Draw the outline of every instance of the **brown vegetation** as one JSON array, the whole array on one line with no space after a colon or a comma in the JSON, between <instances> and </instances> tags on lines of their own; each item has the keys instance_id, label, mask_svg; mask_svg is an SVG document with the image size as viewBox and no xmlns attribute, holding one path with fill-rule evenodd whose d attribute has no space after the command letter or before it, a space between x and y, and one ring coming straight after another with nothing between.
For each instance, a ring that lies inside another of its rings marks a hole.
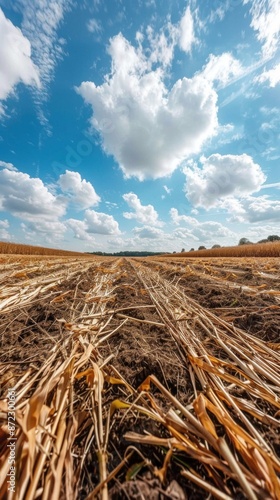
<instances>
[{"instance_id":1,"label":"brown vegetation","mask_svg":"<svg viewBox=\"0 0 280 500\"><path fill-rule=\"evenodd\" d=\"M8 390L12 388L16 391L15 436L17 441L16 456L16 499L124 499L129 498L201 500L211 497L222 500L239 499L280 499L280 438L279 429L280 355L279 332L280 272L278 259L177 259L157 258L153 259L49 258L2 256L0 260L0 379L1 383L0 418L0 498L8 498L9 442L11 428L8 424Z\"/></svg>"},{"instance_id":2,"label":"brown vegetation","mask_svg":"<svg viewBox=\"0 0 280 500\"><path fill-rule=\"evenodd\" d=\"M62 255L81 255L81 253L79 252L68 251L59 249L54 249L42 247L23 244L3 242L0 241L0 254L11 254L34 255Z\"/></svg>"},{"instance_id":3,"label":"brown vegetation","mask_svg":"<svg viewBox=\"0 0 280 500\"><path fill-rule=\"evenodd\" d=\"M254 244L243 245L231 247L225 247L208 249L204 249L177 254L180 258L181 256L192 257L280 257L280 243L278 240L277 242L273 242ZM170 255L165 255L166 257L170 257Z\"/></svg>"}]
</instances>

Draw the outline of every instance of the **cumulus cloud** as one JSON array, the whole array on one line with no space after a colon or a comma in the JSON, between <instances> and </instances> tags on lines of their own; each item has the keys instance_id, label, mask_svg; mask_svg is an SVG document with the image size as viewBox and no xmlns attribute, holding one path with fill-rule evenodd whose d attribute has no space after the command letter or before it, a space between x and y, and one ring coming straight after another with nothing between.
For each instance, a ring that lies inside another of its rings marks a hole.
<instances>
[{"instance_id":1,"label":"cumulus cloud","mask_svg":"<svg viewBox=\"0 0 280 500\"><path fill-rule=\"evenodd\" d=\"M279 0L243 0L244 5L250 3L250 11L252 16L251 27L257 32L257 38L262 45L262 51L265 58L273 57L279 47L280 33Z\"/></svg>"},{"instance_id":2,"label":"cumulus cloud","mask_svg":"<svg viewBox=\"0 0 280 500\"><path fill-rule=\"evenodd\" d=\"M88 209L85 212L85 219L86 229L88 233L99 234L113 235L117 235L121 234L118 223L113 216L103 213Z\"/></svg>"},{"instance_id":3,"label":"cumulus cloud","mask_svg":"<svg viewBox=\"0 0 280 500\"><path fill-rule=\"evenodd\" d=\"M182 238L191 238L197 241L201 241L206 242L216 238L229 238L235 235L227 227L220 223L215 221L209 221L201 222L195 218L185 215L179 215L178 211L175 207L170 210L171 219L175 225L183 224L183 227L180 227L173 232L174 236Z\"/></svg>"},{"instance_id":4,"label":"cumulus cloud","mask_svg":"<svg viewBox=\"0 0 280 500\"><path fill-rule=\"evenodd\" d=\"M73 231L74 235L75 238L80 240L87 241L94 241L94 239L92 235L87 232L88 227L85 221L83 221L71 218L66 221L66 225Z\"/></svg>"},{"instance_id":5,"label":"cumulus cloud","mask_svg":"<svg viewBox=\"0 0 280 500\"><path fill-rule=\"evenodd\" d=\"M11 163L3 161L0 161L0 168L4 168L10 170L17 171L17 168Z\"/></svg>"},{"instance_id":6,"label":"cumulus cloud","mask_svg":"<svg viewBox=\"0 0 280 500\"><path fill-rule=\"evenodd\" d=\"M6 230L9 226L9 223L7 219L3 220L0 220L0 228L5 228Z\"/></svg>"},{"instance_id":7,"label":"cumulus cloud","mask_svg":"<svg viewBox=\"0 0 280 500\"><path fill-rule=\"evenodd\" d=\"M27 174L12 170L5 169L0 170L0 210L4 210L16 216L23 218L27 220L31 220L35 217L47 220L51 220L64 215L66 210L65 202L59 197L55 197L48 189L39 178L32 178Z\"/></svg>"},{"instance_id":8,"label":"cumulus cloud","mask_svg":"<svg viewBox=\"0 0 280 500\"><path fill-rule=\"evenodd\" d=\"M252 158L246 154L238 155L226 155L214 154L207 158L201 157L202 169L195 165L182 169L186 175L185 193L189 201L195 206L203 207L207 209L219 205L220 201L229 196L245 196L257 192L265 181L266 177L261 168L258 164L254 163Z\"/></svg>"},{"instance_id":9,"label":"cumulus cloud","mask_svg":"<svg viewBox=\"0 0 280 500\"><path fill-rule=\"evenodd\" d=\"M170 213L169 211L172 220L175 225L179 225L183 222L188 224L192 226L196 226L198 223L197 219L194 218L190 216L184 215L179 215L179 213L177 209L175 208L171 208Z\"/></svg>"},{"instance_id":10,"label":"cumulus cloud","mask_svg":"<svg viewBox=\"0 0 280 500\"><path fill-rule=\"evenodd\" d=\"M10 240L11 238L11 236L7 230L9 228L9 224L8 220L4 219L6 220L0 220L0 240Z\"/></svg>"},{"instance_id":11,"label":"cumulus cloud","mask_svg":"<svg viewBox=\"0 0 280 500\"><path fill-rule=\"evenodd\" d=\"M265 71L255 79L256 82L261 83L268 82L269 86L273 88L278 84L280 83L280 62L279 64L275 66L270 70Z\"/></svg>"},{"instance_id":12,"label":"cumulus cloud","mask_svg":"<svg viewBox=\"0 0 280 500\"><path fill-rule=\"evenodd\" d=\"M21 228L25 234L26 239L38 241L38 238L42 238L46 242L50 243L53 241L62 240L67 229L64 223L54 219L53 220L35 219L21 224Z\"/></svg>"},{"instance_id":13,"label":"cumulus cloud","mask_svg":"<svg viewBox=\"0 0 280 500\"><path fill-rule=\"evenodd\" d=\"M93 109L91 126L100 133L104 150L114 156L126 178L135 176L140 180L163 177L171 174L180 164L182 160L199 151L205 141L216 133L217 122L217 94L213 88L212 83L203 76L198 74L191 78L178 79L170 89L165 86L166 66L172 60L174 45L179 27L168 30L169 35L161 34L155 38L150 32L150 44L152 48L150 55L145 52L141 44L141 37L138 36L138 48L134 47L121 33L110 39L108 51L111 58L111 72L105 76L104 83L98 86L93 82L84 82L76 90ZM187 41L181 42L187 51ZM168 44L168 56L165 49ZM154 62L159 63L155 68Z\"/></svg>"},{"instance_id":14,"label":"cumulus cloud","mask_svg":"<svg viewBox=\"0 0 280 500\"><path fill-rule=\"evenodd\" d=\"M144 226L142 227L137 227L133 229L133 233L140 238L149 239L156 239L160 238L164 236L164 232L160 229L154 227L148 226Z\"/></svg>"},{"instance_id":15,"label":"cumulus cloud","mask_svg":"<svg viewBox=\"0 0 280 500\"><path fill-rule=\"evenodd\" d=\"M58 183L63 193L67 194L72 202L79 206L83 209L98 205L101 199L96 193L94 188L91 183L81 178L81 175L77 172L66 170L65 174L60 175Z\"/></svg>"},{"instance_id":16,"label":"cumulus cloud","mask_svg":"<svg viewBox=\"0 0 280 500\"><path fill-rule=\"evenodd\" d=\"M0 54L0 100L5 100L14 90L16 85L21 82L27 85L39 88L40 84L39 73L38 68L31 59L31 45L29 40L25 37L20 29L14 26L12 22L6 18L1 8L0 9L0 31L1 35Z\"/></svg>"},{"instance_id":17,"label":"cumulus cloud","mask_svg":"<svg viewBox=\"0 0 280 500\"><path fill-rule=\"evenodd\" d=\"M135 193L129 192L131 193L123 194L123 198L126 202L130 208L134 210L133 212L124 212L123 215L126 219L134 219L138 222L152 226L158 226L162 225L158 218L158 213L151 204L147 205L142 205L140 200Z\"/></svg>"},{"instance_id":18,"label":"cumulus cloud","mask_svg":"<svg viewBox=\"0 0 280 500\"><path fill-rule=\"evenodd\" d=\"M194 27L194 22L190 7L188 6L185 11L184 15L181 19L179 26L179 45L182 50L187 53L191 51L192 46L196 41Z\"/></svg>"},{"instance_id":19,"label":"cumulus cloud","mask_svg":"<svg viewBox=\"0 0 280 500\"><path fill-rule=\"evenodd\" d=\"M231 216L230 220L240 222L255 223L263 221L271 222L275 222L279 223L280 217L280 201L270 199L268 195L258 196L259 197L247 196L246 198L238 200L234 199L230 199L225 201L222 207L227 209ZM280 231L280 225L279 228Z\"/></svg>"},{"instance_id":20,"label":"cumulus cloud","mask_svg":"<svg viewBox=\"0 0 280 500\"><path fill-rule=\"evenodd\" d=\"M85 216L84 220L79 220L71 218L65 221L66 225L73 231L75 238L82 240L91 242L95 241L93 235L93 234L106 235L115 235L117 236L121 234L117 221L110 215L92 210L85 210Z\"/></svg>"}]
</instances>

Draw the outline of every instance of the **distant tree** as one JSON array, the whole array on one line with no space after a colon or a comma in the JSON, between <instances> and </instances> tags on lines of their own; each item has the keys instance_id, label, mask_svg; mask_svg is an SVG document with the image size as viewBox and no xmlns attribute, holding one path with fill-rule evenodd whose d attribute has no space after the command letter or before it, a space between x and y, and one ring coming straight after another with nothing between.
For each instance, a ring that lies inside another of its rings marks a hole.
<instances>
[{"instance_id":1,"label":"distant tree","mask_svg":"<svg viewBox=\"0 0 280 500\"><path fill-rule=\"evenodd\" d=\"M195 251L195 250L196 249L192 248L191 247L190 252Z\"/></svg>"},{"instance_id":2,"label":"distant tree","mask_svg":"<svg viewBox=\"0 0 280 500\"><path fill-rule=\"evenodd\" d=\"M185 252L185 248L182 248L181 253Z\"/></svg>"},{"instance_id":3,"label":"distant tree","mask_svg":"<svg viewBox=\"0 0 280 500\"><path fill-rule=\"evenodd\" d=\"M177 253L175 252L177 251L173 251L173 254Z\"/></svg>"},{"instance_id":4,"label":"distant tree","mask_svg":"<svg viewBox=\"0 0 280 500\"><path fill-rule=\"evenodd\" d=\"M248 239L244 237L240 239L238 245L243 245L252 244L252 242Z\"/></svg>"},{"instance_id":5,"label":"distant tree","mask_svg":"<svg viewBox=\"0 0 280 500\"><path fill-rule=\"evenodd\" d=\"M221 245L217 244L214 244L212 247L212 249L219 248L221 248Z\"/></svg>"},{"instance_id":6,"label":"distant tree","mask_svg":"<svg viewBox=\"0 0 280 500\"><path fill-rule=\"evenodd\" d=\"M269 242L278 241L280 240L280 237L277 235L269 235L267 239Z\"/></svg>"},{"instance_id":7,"label":"distant tree","mask_svg":"<svg viewBox=\"0 0 280 500\"><path fill-rule=\"evenodd\" d=\"M202 250L206 249L206 247L202 245L198 247L198 250Z\"/></svg>"}]
</instances>

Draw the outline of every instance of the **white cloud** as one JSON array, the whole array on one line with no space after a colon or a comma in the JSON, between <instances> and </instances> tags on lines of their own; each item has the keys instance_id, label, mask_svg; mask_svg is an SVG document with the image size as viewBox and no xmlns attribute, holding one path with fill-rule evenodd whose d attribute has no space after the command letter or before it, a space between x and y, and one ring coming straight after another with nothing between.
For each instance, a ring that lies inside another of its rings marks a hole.
<instances>
[{"instance_id":1,"label":"white cloud","mask_svg":"<svg viewBox=\"0 0 280 500\"><path fill-rule=\"evenodd\" d=\"M221 200L230 196L244 196L258 191L267 178L258 164L254 163L251 157L245 154L239 155L227 155L213 154L209 158L201 157L202 169L196 165L182 169L186 175L186 181L185 190L187 198L195 206L200 206L207 209L214 206L218 206Z\"/></svg>"},{"instance_id":2,"label":"white cloud","mask_svg":"<svg viewBox=\"0 0 280 500\"><path fill-rule=\"evenodd\" d=\"M150 239L156 239L160 238L164 236L164 234L162 230L154 227L148 226L145 226L141 227L137 227L133 229L133 233L137 235L139 238Z\"/></svg>"},{"instance_id":3,"label":"white cloud","mask_svg":"<svg viewBox=\"0 0 280 500\"><path fill-rule=\"evenodd\" d=\"M166 23L156 34L151 26L148 26L147 30L147 34L150 45L150 63L161 63L163 67L167 67L171 64L174 54L174 50L177 44L184 53L190 53L193 45L198 42L195 36L194 19L190 7L188 6L178 24L172 24L168 16L168 18ZM138 32L136 35L136 39L140 44L140 48L143 41L143 34ZM197 11L194 12L196 19L197 17Z\"/></svg>"},{"instance_id":4,"label":"white cloud","mask_svg":"<svg viewBox=\"0 0 280 500\"><path fill-rule=\"evenodd\" d=\"M0 168L4 168L10 170L17 171L17 169L12 163L8 163L4 161L0 161Z\"/></svg>"},{"instance_id":5,"label":"white cloud","mask_svg":"<svg viewBox=\"0 0 280 500\"><path fill-rule=\"evenodd\" d=\"M34 236L35 239L42 238L49 242L53 240L62 240L66 231L66 227L64 223L57 220L46 220L42 219L36 220L35 220L20 224L25 234L30 237Z\"/></svg>"},{"instance_id":6,"label":"white cloud","mask_svg":"<svg viewBox=\"0 0 280 500\"><path fill-rule=\"evenodd\" d=\"M48 98L49 90L49 86L54 77L56 67L59 61L63 59L65 52L65 40L59 36L58 32L63 20L65 14L71 7L73 0L18 0L18 5L23 17L21 28L24 34L31 41L33 59L39 68L40 72L41 89L34 93L35 101L38 106L38 114L41 124L48 128L48 121L44 114L41 104Z\"/></svg>"},{"instance_id":7,"label":"white cloud","mask_svg":"<svg viewBox=\"0 0 280 500\"><path fill-rule=\"evenodd\" d=\"M53 220L65 214L66 207L64 201L59 197L55 197L47 188L39 178L32 178L27 174L12 170L4 169L0 171L0 210L4 210L11 213L16 216L31 221L35 218L42 218L46 220Z\"/></svg>"},{"instance_id":8,"label":"white cloud","mask_svg":"<svg viewBox=\"0 0 280 500\"><path fill-rule=\"evenodd\" d=\"M177 40L178 36L178 30L175 26L168 22L164 29L161 29L159 33L154 33L153 27L148 26L147 30L147 34L150 45L150 63L159 63L166 67L170 65L172 61ZM140 44L140 48L143 40L142 36L138 34L136 39Z\"/></svg>"},{"instance_id":9,"label":"white cloud","mask_svg":"<svg viewBox=\"0 0 280 500\"><path fill-rule=\"evenodd\" d=\"M280 18L279 14L280 10L280 4L279 0L243 0L244 5L250 3L250 11L252 15L251 27L257 32L257 38L262 45L262 51L265 58L274 56L279 46L280 34Z\"/></svg>"},{"instance_id":10,"label":"white cloud","mask_svg":"<svg viewBox=\"0 0 280 500\"><path fill-rule=\"evenodd\" d=\"M0 31L1 35L0 54L0 100L5 100L14 90L16 85L21 82L27 85L39 88L40 86L40 82L38 69L31 58L31 48L30 41L22 34L21 30L13 25L11 21L6 18L1 8L0 9ZM4 111L4 107L2 107L2 115Z\"/></svg>"},{"instance_id":11,"label":"white cloud","mask_svg":"<svg viewBox=\"0 0 280 500\"><path fill-rule=\"evenodd\" d=\"M179 29L179 45L182 50L187 53L191 52L192 46L196 41L194 30L194 22L192 14L189 5L186 9L184 14L180 22Z\"/></svg>"},{"instance_id":12,"label":"white cloud","mask_svg":"<svg viewBox=\"0 0 280 500\"><path fill-rule=\"evenodd\" d=\"M268 82L270 87L274 88L276 85L280 83L280 62L278 65L274 66L271 70L265 71L259 76L254 80L259 83L263 83L267 81Z\"/></svg>"},{"instance_id":13,"label":"white cloud","mask_svg":"<svg viewBox=\"0 0 280 500\"><path fill-rule=\"evenodd\" d=\"M224 2L215 9L216 10L211 10L210 14L207 20L208 23L214 23L217 21L222 21L224 18L227 11L229 7L229 2Z\"/></svg>"},{"instance_id":14,"label":"white cloud","mask_svg":"<svg viewBox=\"0 0 280 500\"><path fill-rule=\"evenodd\" d=\"M9 227L9 223L7 219L3 220L0 220L0 240L10 240L12 239L11 236L7 230Z\"/></svg>"},{"instance_id":15,"label":"white cloud","mask_svg":"<svg viewBox=\"0 0 280 500\"><path fill-rule=\"evenodd\" d=\"M195 236L189 229L181 227L175 230L174 230L172 234L175 241L175 238L186 241L188 239L194 240L195 241L199 241L199 237Z\"/></svg>"},{"instance_id":16,"label":"white cloud","mask_svg":"<svg viewBox=\"0 0 280 500\"><path fill-rule=\"evenodd\" d=\"M244 69L241 64L237 59L233 57L231 53L226 52L218 56L211 54L209 55L209 59L207 63L204 67L201 73L208 81L213 82L219 82L221 89L234 80L234 81L244 73Z\"/></svg>"},{"instance_id":17,"label":"white cloud","mask_svg":"<svg viewBox=\"0 0 280 500\"><path fill-rule=\"evenodd\" d=\"M127 178L135 176L139 179L164 177L171 174L180 164L185 159L191 155L199 152L204 142L215 134L217 125L217 94L209 81L199 74L190 79L186 78L179 79L169 91L164 82L166 74L163 65L151 70L152 60L144 54L141 44L138 48L134 47L120 34L110 40L108 51L112 59L111 70L102 85L97 86L92 82L84 82L76 90L93 109L91 126L100 133L104 150L109 154L113 155ZM151 55L155 53L155 48Z\"/></svg>"},{"instance_id":18,"label":"white cloud","mask_svg":"<svg viewBox=\"0 0 280 500\"><path fill-rule=\"evenodd\" d=\"M131 193L123 194L123 198L126 202L130 208L134 210L134 212L124 212L123 215L126 219L134 219L138 222L152 226L161 226L162 224L158 219L158 213L151 204L147 205L142 205L140 200L135 193L129 192Z\"/></svg>"},{"instance_id":19,"label":"white cloud","mask_svg":"<svg viewBox=\"0 0 280 500\"><path fill-rule=\"evenodd\" d=\"M179 215L178 210L175 208L171 208L170 212L171 218L174 224L176 225L180 225L182 221L192 226L196 226L198 223L197 219L194 218L186 215Z\"/></svg>"},{"instance_id":20,"label":"white cloud","mask_svg":"<svg viewBox=\"0 0 280 500\"><path fill-rule=\"evenodd\" d=\"M93 236L88 233L87 230L88 228L86 222L84 221L79 220L75 219L69 219L65 221L66 225L74 232L74 237L77 239L85 241L92 241L93 243L94 239Z\"/></svg>"},{"instance_id":21,"label":"white cloud","mask_svg":"<svg viewBox=\"0 0 280 500\"><path fill-rule=\"evenodd\" d=\"M0 228L5 228L6 230L9 226L9 223L7 219L3 220L0 220Z\"/></svg>"},{"instance_id":22,"label":"white cloud","mask_svg":"<svg viewBox=\"0 0 280 500\"><path fill-rule=\"evenodd\" d=\"M11 240L12 238L10 234L7 230L9 228L9 224L7 220L0 220L0 241L3 240Z\"/></svg>"},{"instance_id":23,"label":"white cloud","mask_svg":"<svg viewBox=\"0 0 280 500\"><path fill-rule=\"evenodd\" d=\"M118 223L113 216L103 213L88 209L85 212L85 219L86 229L87 233L113 235L118 235L122 233L119 228Z\"/></svg>"},{"instance_id":24,"label":"white cloud","mask_svg":"<svg viewBox=\"0 0 280 500\"><path fill-rule=\"evenodd\" d=\"M88 21L87 25L87 29L92 33L99 34L102 32L102 27L100 21L94 18L92 18Z\"/></svg>"},{"instance_id":25,"label":"white cloud","mask_svg":"<svg viewBox=\"0 0 280 500\"><path fill-rule=\"evenodd\" d=\"M194 218L189 216L183 215L179 215L178 211L175 207L170 210L171 219L175 225L182 224L186 225L188 227L180 227L173 232L175 237L186 238L191 238L197 241L201 241L205 243L210 242L218 238L230 238L234 236L233 232L228 229L227 227L220 223L215 221L209 221L201 222Z\"/></svg>"},{"instance_id":26,"label":"white cloud","mask_svg":"<svg viewBox=\"0 0 280 500\"><path fill-rule=\"evenodd\" d=\"M60 175L58 183L63 193L68 194L70 198L70 200L79 206L83 209L98 205L101 199L97 194L94 188L91 183L81 178L81 175L77 172L66 170L65 174Z\"/></svg>"},{"instance_id":27,"label":"white cloud","mask_svg":"<svg viewBox=\"0 0 280 500\"><path fill-rule=\"evenodd\" d=\"M232 199L227 200L222 206L227 209L231 216L231 220L241 222L247 222L254 223L264 221L268 221L275 222L279 224L280 216L280 201L276 200L271 200L268 195L265 195L256 197L250 196L240 200ZM279 228L280 231L280 225Z\"/></svg>"},{"instance_id":28,"label":"white cloud","mask_svg":"<svg viewBox=\"0 0 280 500\"><path fill-rule=\"evenodd\" d=\"M172 189L167 187L168 186L164 185L163 188L167 194L170 194L172 191Z\"/></svg>"}]
</instances>

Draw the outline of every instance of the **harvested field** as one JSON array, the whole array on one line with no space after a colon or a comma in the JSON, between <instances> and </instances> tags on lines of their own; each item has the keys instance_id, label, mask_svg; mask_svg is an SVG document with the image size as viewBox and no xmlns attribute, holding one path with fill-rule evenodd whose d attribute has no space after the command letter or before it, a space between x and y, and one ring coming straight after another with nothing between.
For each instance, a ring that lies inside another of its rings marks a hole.
<instances>
[{"instance_id":1,"label":"harvested field","mask_svg":"<svg viewBox=\"0 0 280 500\"><path fill-rule=\"evenodd\" d=\"M0 380L1 384L0 417L0 498L14 499L144 499L253 499L279 500L280 496L280 438L279 427L280 405L280 265L276 258L213 259L161 258L136 259L79 257L4 256L0 257ZM8 475L11 470L11 449L8 445L15 442L15 493L9 490ZM11 393L16 395L15 410L9 406Z\"/></svg>"}]
</instances>

